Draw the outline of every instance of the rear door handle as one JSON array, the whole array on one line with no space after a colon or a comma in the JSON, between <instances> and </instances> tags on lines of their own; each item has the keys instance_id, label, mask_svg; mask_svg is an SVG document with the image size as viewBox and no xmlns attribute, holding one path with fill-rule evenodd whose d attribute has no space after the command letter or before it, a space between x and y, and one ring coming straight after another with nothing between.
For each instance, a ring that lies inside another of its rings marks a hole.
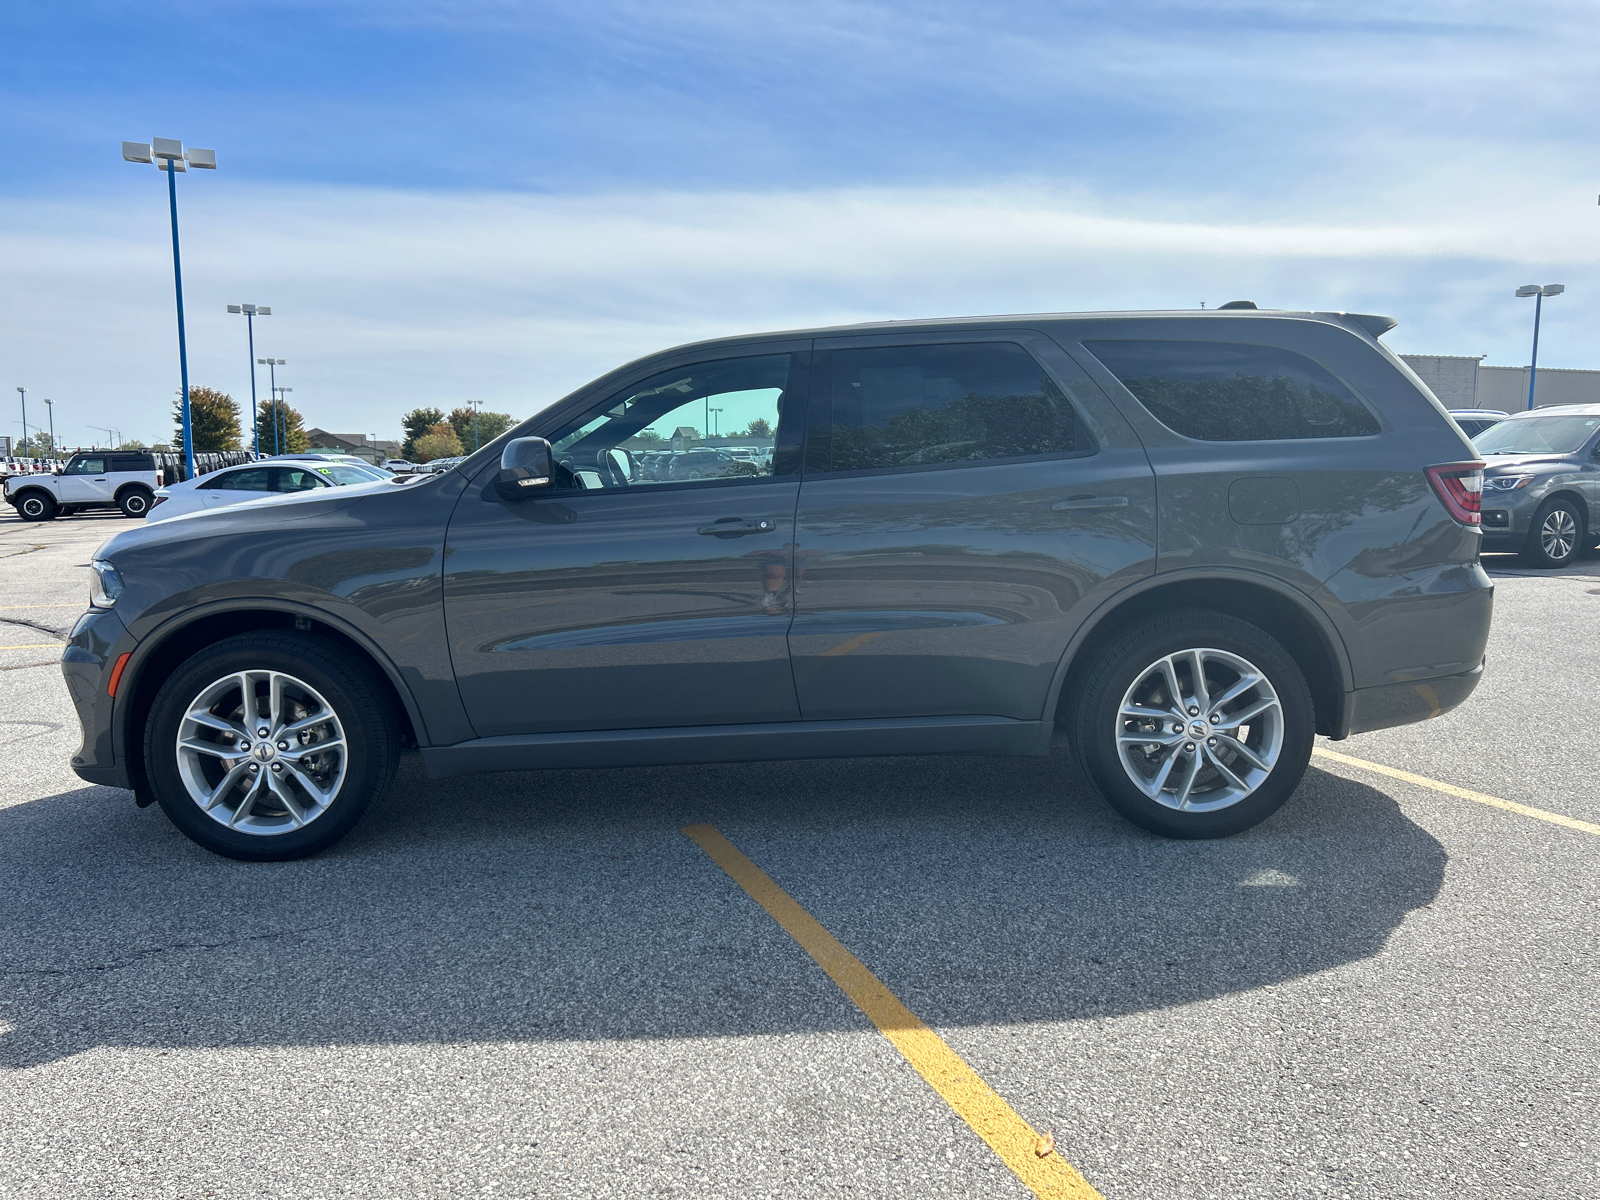
<instances>
[{"instance_id":1,"label":"rear door handle","mask_svg":"<svg viewBox=\"0 0 1600 1200\"><path fill-rule=\"evenodd\" d=\"M772 519L750 520L730 517L720 519L712 524L700 527L698 531L701 535L729 538L743 536L749 534L770 532L776 529L778 523Z\"/></svg>"},{"instance_id":2,"label":"rear door handle","mask_svg":"<svg viewBox=\"0 0 1600 1200\"><path fill-rule=\"evenodd\" d=\"M1125 496L1078 496L1055 502L1051 506L1052 511L1079 511L1116 508L1125 508L1129 506L1129 499Z\"/></svg>"}]
</instances>

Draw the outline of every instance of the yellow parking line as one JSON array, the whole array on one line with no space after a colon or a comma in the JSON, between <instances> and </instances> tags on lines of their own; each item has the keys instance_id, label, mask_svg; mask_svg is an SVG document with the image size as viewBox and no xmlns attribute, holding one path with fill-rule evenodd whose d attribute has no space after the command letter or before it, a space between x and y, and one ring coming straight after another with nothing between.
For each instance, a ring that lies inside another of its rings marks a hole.
<instances>
[{"instance_id":1,"label":"yellow parking line","mask_svg":"<svg viewBox=\"0 0 1600 1200\"><path fill-rule=\"evenodd\" d=\"M1313 752L1317 756L1384 775L1439 792L1554 824L1600 836L1600 825L1467 789L1395 768L1316 747Z\"/></svg>"},{"instance_id":2,"label":"yellow parking line","mask_svg":"<svg viewBox=\"0 0 1600 1200\"><path fill-rule=\"evenodd\" d=\"M862 634L852 638L822 653L820 657L842 656L882 635L882 631L875 631Z\"/></svg>"},{"instance_id":3,"label":"yellow parking line","mask_svg":"<svg viewBox=\"0 0 1600 1200\"><path fill-rule=\"evenodd\" d=\"M898 1050L913 1067L1036 1196L1077 1200L1103 1200L1100 1193L1054 1151L1040 1155L1040 1136L933 1031L905 1007L876 976L766 874L709 824L698 824L682 830L790 934Z\"/></svg>"},{"instance_id":4,"label":"yellow parking line","mask_svg":"<svg viewBox=\"0 0 1600 1200\"><path fill-rule=\"evenodd\" d=\"M25 605L12 605L0 606L0 611L39 609L51 609L84 608L84 604L47 604Z\"/></svg>"},{"instance_id":5,"label":"yellow parking line","mask_svg":"<svg viewBox=\"0 0 1600 1200\"><path fill-rule=\"evenodd\" d=\"M0 651L22 649L45 648L60 648L61 643L30 643L16 645L0 646Z\"/></svg>"}]
</instances>

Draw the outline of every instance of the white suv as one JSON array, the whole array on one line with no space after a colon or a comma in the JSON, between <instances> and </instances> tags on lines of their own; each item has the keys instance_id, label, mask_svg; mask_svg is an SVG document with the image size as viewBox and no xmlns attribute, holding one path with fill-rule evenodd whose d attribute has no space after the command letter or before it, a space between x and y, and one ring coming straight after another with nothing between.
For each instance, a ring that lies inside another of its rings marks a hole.
<instances>
[{"instance_id":1,"label":"white suv","mask_svg":"<svg viewBox=\"0 0 1600 1200\"><path fill-rule=\"evenodd\" d=\"M149 452L96 451L76 454L53 475L15 475L5 480L5 498L25 521L41 521L91 508L120 508L128 517L143 517L150 511L155 490L162 482L153 456Z\"/></svg>"}]
</instances>

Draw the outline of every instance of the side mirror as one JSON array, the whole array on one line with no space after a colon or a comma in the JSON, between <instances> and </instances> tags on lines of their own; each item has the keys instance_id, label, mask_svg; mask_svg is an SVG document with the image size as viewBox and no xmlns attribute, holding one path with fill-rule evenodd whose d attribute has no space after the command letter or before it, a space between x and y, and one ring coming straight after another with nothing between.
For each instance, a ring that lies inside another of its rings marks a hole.
<instances>
[{"instance_id":1,"label":"side mirror","mask_svg":"<svg viewBox=\"0 0 1600 1200\"><path fill-rule=\"evenodd\" d=\"M496 489L501 498L507 500L522 500L537 494L551 485L553 473L551 445L546 439L535 437L523 437L510 441L503 450L500 469L495 482Z\"/></svg>"}]
</instances>

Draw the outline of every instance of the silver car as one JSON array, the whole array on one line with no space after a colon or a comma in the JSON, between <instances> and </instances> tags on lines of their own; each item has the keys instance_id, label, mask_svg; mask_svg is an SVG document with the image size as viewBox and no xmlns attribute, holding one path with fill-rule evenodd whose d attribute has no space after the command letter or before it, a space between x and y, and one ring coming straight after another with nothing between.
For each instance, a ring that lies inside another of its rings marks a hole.
<instances>
[{"instance_id":1,"label":"silver car","mask_svg":"<svg viewBox=\"0 0 1600 1200\"><path fill-rule=\"evenodd\" d=\"M1477 435L1472 442L1486 463L1482 500L1482 525L1485 551L1517 551L1527 565L1544 568L1563 567L1596 540L1590 512L1600 503L1600 404L1548 406L1509 416Z\"/></svg>"}]
</instances>

